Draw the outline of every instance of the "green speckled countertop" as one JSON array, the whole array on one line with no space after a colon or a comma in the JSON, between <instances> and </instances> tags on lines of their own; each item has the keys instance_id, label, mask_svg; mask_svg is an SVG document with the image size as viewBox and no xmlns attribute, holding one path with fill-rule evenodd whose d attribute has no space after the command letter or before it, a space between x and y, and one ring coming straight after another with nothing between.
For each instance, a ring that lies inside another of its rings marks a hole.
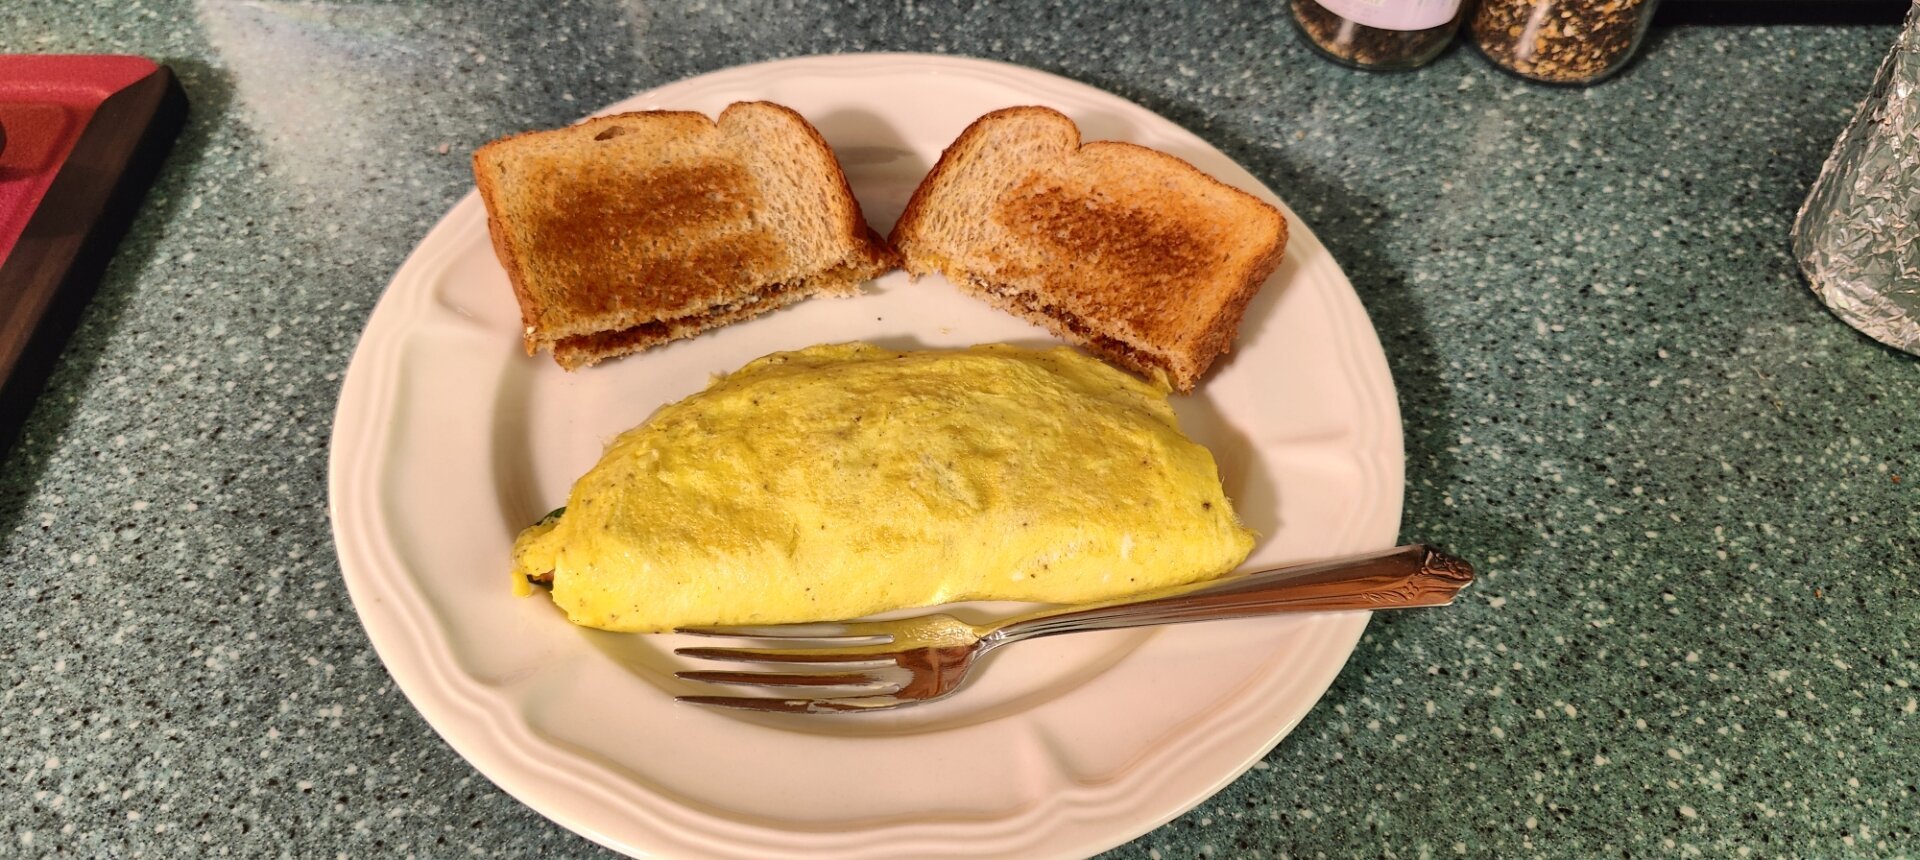
<instances>
[{"instance_id":1,"label":"green speckled countertop","mask_svg":"<svg viewBox=\"0 0 1920 860\"><path fill-rule=\"evenodd\" d=\"M1264 762L1212 799L1112 857L1910 856L1920 844L1920 518L1911 499L1920 477L1920 365L1838 324L1803 286L1786 248L1792 215L1893 35L1891 29L1683 29L1657 32L1625 76L1590 90L1543 89L1503 76L1467 49L1413 74L1357 74L1317 59L1284 24L1280 4L833 4L815 0L460 4L13 0L0 8L0 51L146 53L176 68L194 105L191 122L0 476L0 655L0 856L530 857L604 853L496 790L440 741L389 680L346 600L325 518L328 423L355 337L392 270L470 181L465 153L502 132L558 124L650 86L736 63L808 53L878 50L966 53L1030 65L1114 90L1196 130L1277 189L1333 249L1374 317L1400 390L1409 466L1403 536L1442 543L1479 562L1485 577L1453 610L1378 618L1327 697Z\"/></svg>"}]
</instances>

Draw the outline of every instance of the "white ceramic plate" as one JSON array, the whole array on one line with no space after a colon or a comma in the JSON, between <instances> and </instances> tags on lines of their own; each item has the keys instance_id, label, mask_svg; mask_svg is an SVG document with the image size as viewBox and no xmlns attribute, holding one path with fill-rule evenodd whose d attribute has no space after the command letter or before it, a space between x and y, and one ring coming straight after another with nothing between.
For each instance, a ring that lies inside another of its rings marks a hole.
<instances>
[{"instance_id":1,"label":"white ceramic plate","mask_svg":"<svg viewBox=\"0 0 1920 860\"><path fill-rule=\"evenodd\" d=\"M935 276L914 284L894 272L857 299L820 299L573 375L521 353L515 304L487 240L481 203L470 193L429 234L398 272L368 323L343 386L331 445L331 514L344 576L370 638L398 684L447 742L505 790L567 828L631 855L756 858L1065 857L1094 853L1150 831L1216 792L1266 753L1325 692L1365 627L1366 614L1328 614L1059 637L998 652L971 688L949 701L889 714L831 717L745 715L673 703L676 636L618 636L571 627L546 598L513 598L507 566L512 536L562 500L610 437L724 372L771 351L860 338L897 347L1050 341L1046 333L963 296ZM1248 567L1378 548L1395 539L1403 496L1403 460L1396 397L1378 340L1347 279L1307 227L1288 211L1291 238L1284 264L1250 307L1235 351L1178 410L1186 431L1213 450L1244 521L1265 535ZM1276 195L1208 143L1135 104L1085 85L1020 67L914 54L800 58L730 69L667 85L606 109L692 108L713 115L733 100L772 99L809 116L837 151L874 227L885 233L942 149L977 115L1012 104L1048 104L1076 119L1088 139L1124 139L1165 150L1278 205Z\"/></svg>"}]
</instances>

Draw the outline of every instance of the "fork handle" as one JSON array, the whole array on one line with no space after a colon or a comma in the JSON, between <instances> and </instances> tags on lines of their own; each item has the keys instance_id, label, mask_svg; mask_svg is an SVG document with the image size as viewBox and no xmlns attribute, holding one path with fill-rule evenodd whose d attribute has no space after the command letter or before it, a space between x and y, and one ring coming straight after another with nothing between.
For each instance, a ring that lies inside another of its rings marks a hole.
<instances>
[{"instance_id":1,"label":"fork handle","mask_svg":"<svg viewBox=\"0 0 1920 860\"><path fill-rule=\"evenodd\" d=\"M1450 605L1458 591L1471 583L1475 575L1470 563L1429 546L1416 544L1351 557L1286 566L1199 584L1178 586L1106 603L1036 612L1009 620L984 638L998 644L1026 638L1072 632L1302 612L1397 609Z\"/></svg>"}]
</instances>

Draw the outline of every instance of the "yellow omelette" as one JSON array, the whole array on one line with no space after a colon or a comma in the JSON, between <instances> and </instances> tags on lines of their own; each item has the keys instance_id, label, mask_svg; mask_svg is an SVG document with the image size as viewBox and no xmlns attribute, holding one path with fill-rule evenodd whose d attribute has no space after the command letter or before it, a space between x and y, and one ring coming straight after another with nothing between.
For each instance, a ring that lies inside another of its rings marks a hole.
<instances>
[{"instance_id":1,"label":"yellow omelette","mask_svg":"<svg viewBox=\"0 0 1920 860\"><path fill-rule=\"evenodd\" d=\"M514 586L525 595L528 580L550 582L552 598L575 624L615 631L658 632L681 626L840 620L896 609L978 599L1078 603L1215 577L1241 563L1255 540L1231 511L1210 452L1181 435L1164 390L1064 347L1039 351L996 344L955 350L899 352L864 344L839 344L765 355L621 435L573 487L563 511L523 531L514 546Z\"/></svg>"}]
</instances>

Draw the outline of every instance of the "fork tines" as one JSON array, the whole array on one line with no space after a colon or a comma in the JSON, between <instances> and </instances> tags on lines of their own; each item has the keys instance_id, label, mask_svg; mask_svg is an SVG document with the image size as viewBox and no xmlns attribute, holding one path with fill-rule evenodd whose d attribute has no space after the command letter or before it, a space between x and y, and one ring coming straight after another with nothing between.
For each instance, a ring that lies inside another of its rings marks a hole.
<instances>
[{"instance_id":1,"label":"fork tines","mask_svg":"<svg viewBox=\"0 0 1920 860\"><path fill-rule=\"evenodd\" d=\"M685 670L674 673L680 679L698 682L763 687L845 688L853 696L797 699L772 697L728 696L677 696L678 701L739 709L791 713L813 713L863 711L895 707L902 702L888 694L899 689L899 681L868 670L830 673L706 670ZM816 640L843 643L836 647L816 648L685 647L674 649L677 655L699 659L765 664L811 664L870 670L894 664L886 655L867 655L847 647L865 645L885 647L892 637L884 632L859 629L871 625L845 624L748 625L683 628L675 632L701 636L790 641Z\"/></svg>"},{"instance_id":2,"label":"fork tines","mask_svg":"<svg viewBox=\"0 0 1920 860\"><path fill-rule=\"evenodd\" d=\"M842 640L852 638L864 638L884 641L892 639L886 624L866 622L845 622L841 623L813 623L746 625L719 625L676 628L675 632L690 635L733 638Z\"/></svg>"},{"instance_id":3,"label":"fork tines","mask_svg":"<svg viewBox=\"0 0 1920 860\"><path fill-rule=\"evenodd\" d=\"M898 683L873 673L816 674L753 672L714 670L686 670L674 673L679 678L696 682L755 686L846 687L870 687L884 683L896 688Z\"/></svg>"},{"instance_id":4,"label":"fork tines","mask_svg":"<svg viewBox=\"0 0 1920 860\"><path fill-rule=\"evenodd\" d=\"M676 696L678 702L766 712L815 714L843 712L865 712L885 710L916 702L883 695L835 698L787 699L755 697L699 696Z\"/></svg>"}]
</instances>

